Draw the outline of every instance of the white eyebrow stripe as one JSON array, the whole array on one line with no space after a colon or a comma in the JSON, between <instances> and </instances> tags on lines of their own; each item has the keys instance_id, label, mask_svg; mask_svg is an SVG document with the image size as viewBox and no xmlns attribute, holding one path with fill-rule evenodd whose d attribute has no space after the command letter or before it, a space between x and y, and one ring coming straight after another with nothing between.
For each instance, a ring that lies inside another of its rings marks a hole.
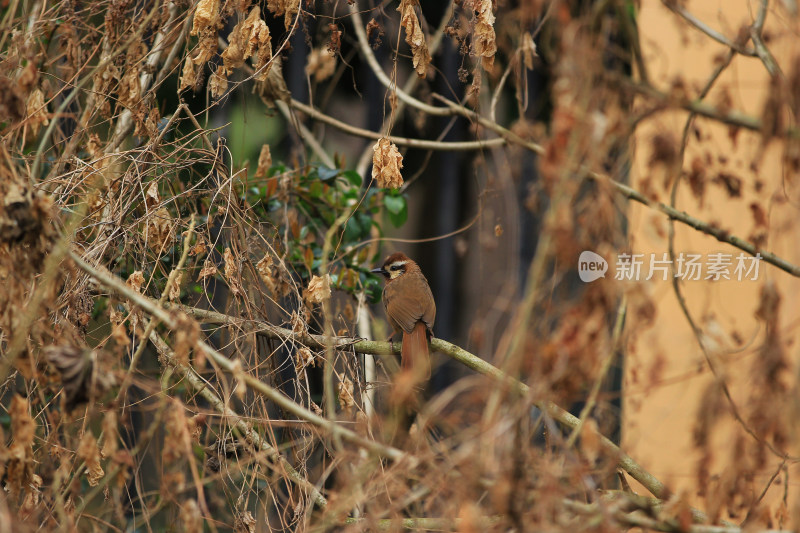
<instances>
[{"instance_id":1,"label":"white eyebrow stripe","mask_svg":"<svg viewBox=\"0 0 800 533\"><path fill-rule=\"evenodd\" d=\"M396 262L391 263L389 268L392 268L398 266L404 266L409 262L407 261L396 261Z\"/></svg>"}]
</instances>

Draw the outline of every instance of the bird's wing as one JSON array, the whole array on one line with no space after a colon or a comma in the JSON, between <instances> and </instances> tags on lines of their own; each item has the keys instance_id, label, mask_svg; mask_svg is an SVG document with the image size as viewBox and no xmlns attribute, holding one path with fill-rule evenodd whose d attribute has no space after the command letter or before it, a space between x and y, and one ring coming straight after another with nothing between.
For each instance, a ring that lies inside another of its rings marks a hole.
<instances>
[{"instance_id":1,"label":"bird's wing","mask_svg":"<svg viewBox=\"0 0 800 533\"><path fill-rule=\"evenodd\" d=\"M422 319L425 312L419 300L407 291L395 290L393 285L389 284L386 288L384 295L387 315L399 325L405 332L410 333L413 329L416 323Z\"/></svg>"},{"instance_id":2,"label":"bird's wing","mask_svg":"<svg viewBox=\"0 0 800 533\"><path fill-rule=\"evenodd\" d=\"M436 311L436 307L434 299L430 288L426 279L425 284L425 289L427 292L428 298L425 300L429 303L424 310L421 317L423 322L425 323L428 329L432 332L435 319Z\"/></svg>"}]
</instances>

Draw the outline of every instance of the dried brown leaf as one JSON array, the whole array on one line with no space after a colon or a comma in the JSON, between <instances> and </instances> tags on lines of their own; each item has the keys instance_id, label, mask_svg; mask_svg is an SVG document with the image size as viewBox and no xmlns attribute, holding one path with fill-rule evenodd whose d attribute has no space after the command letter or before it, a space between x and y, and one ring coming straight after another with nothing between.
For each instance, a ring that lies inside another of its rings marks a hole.
<instances>
[{"instance_id":1,"label":"dried brown leaf","mask_svg":"<svg viewBox=\"0 0 800 533\"><path fill-rule=\"evenodd\" d=\"M293 310L290 320L292 327L292 332L302 334L307 332L307 325L303 317L297 312Z\"/></svg>"},{"instance_id":2,"label":"dried brown leaf","mask_svg":"<svg viewBox=\"0 0 800 533\"><path fill-rule=\"evenodd\" d=\"M256 5L250 12L246 19L237 24L229 35L228 39L229 43L227 48L222 54L223 61L227 72L231 72L234 68L242 67L246 60L265 47L270 48L270 34L267 25L260 17L260 8Z\"/></svg>"},{"instance_id":3,"label":"dried brown leaf","mask_svg":"<svg viewBox=\"0 0 800 533\"><path fill-rule=\"evenodd\" d=\"M585 421L580 434L581 438L580 443L582 452L586 457L590 464L594 464L600 455L602 450L600 439L600 435L596 420L592 418L590 418Z\"/></svg>"},{"instance_id":4,"label":"dried brown leaf","mask_svg":"<svg viewBox=\"0 0 800 533\"><path fill-rule=\"evenodd\" d=\"M87 150L92 159L100 159L103 155L103 143L100 138L96 133L91 133L87 142L86 147Z\"/></svg>"},{"instance_id":5,"label":"dried brown leaf","mask_svg":"<svg viewBox=\"0 0 800 533\"><path fill-rule=\"evenodd\" d=\"M4 75L0 77L0 116L7 117L14 122L22 120L26 115L26 99L24 93L21 89L18 84Z\"/></svg>"},{"instance_id":6,"label":"dried brown leaf","mask_svg":"<svg viewBox=\"0 0 800 533\"><path fill-rule=\"evenodd\" d=\"M87 479L90 486L97 486L100 480L105 474L100 462L100 451L97 444L97 441L90 431L85 432L77 450L77 456L85 462L86 467Z\"/></svg>"},{"instance_id":7,"label":"dried brown leaf","mask_svg":"<svg viewBox=\"0 0 800 533\"><path fill-rule=\"evenodd\" d=\"M202 236L198 236L195 244L192 248L189 253L190 256L197 256L205 254L207 250L207 246L205 241Z\"/></svg>"},{"instance_id":8,"label":"dried brown leaf","mask_svg":"<svg viewBox=\"0 0 800 533\"><path fill-rule=\"evenodd\" d=\"M522 45L521 49L523 57L523 61L525 66L528 70L532 70L534 65L534 58L538 57L536 44L533 40L532 35L528 32L524 32L522 40Z\"/></svg>"},{"instance_id":9,"label":"dried brown leaf","mask_svg":"<svg viewBox=\"0 0 800 533\"><path fill-rule=\"evenodd\" d=\"M145 193L145 204L148 209L152 209L160 204L160 199L157 182L152 180Z\"/></svg>"},{"instance_id":10,"label":"dried brown leaf","mask_svg":"<svg viewBox=\"0 0 800 533\"><path fill-rule=\"evenodd\" d=\"M197 45L192 56L192 60L196 66L202 67L216 55L218 48L218 37L216 29L211 29L209 28L201 32Z\"/></svg>"},{"instance_id":11,"label":"dried brown leaf","mask_svg":"<svg viewBox=\"0 0 800 533\"><path fill-rule=\"evenodd\" d=\"M197 322L183 313L175 313L176 326L174 334L173 348L176 358L181 364L189 364L189 354L195 347L200 337L200 329ZM196 362L196 366L202 368L205 360ZM195 353L202 353L201 350Z\"/></svg>"},{"instance_id":12,"label":"dried brown leaf","mask_svg":"<svg viewBox=\"0 0 800 533\"><path fill-rule=\"evenodd\" d=\"M124 324L124 316L111 306L109 309L109 319L112 325L111 331L111 335L115 343L120 347L127 347L130 341L127 330Z\"/></svg>"},{"instance_id":13,"label":"dried brown leaf","mask_svg":"<svg viewBox=\"0 0 800 533\"><path fill-rule=\"evenodd\" d=\"M291 103L292 96L283 77L282 70L282 63L279 56L271 60L269 69L267 69L259 75L254 76L257 81L255 88L256 93L268 107L272 108L276 100L285 102L287 105ZM258 63L256 68L269 62L271 58L263 58L259 53Z\"/></svg>"},{"instance_id":14,"label":"dried brown leaf","mask_svg":"<svg viewBox=\"0 0 800 533\"><path fill-rule=\"evenodd\" d=\"M396 189L403 185L403 179L400 170L403 166L403 158L396 146L387 138L385 137L378 140L373 148L373 159L372 178L376 181L378 186L382 188L391 188Z\"/></svg>"},{"instance_id":15,"label":"dried brown leaf","mask_svg":"<svg viewBox=\"0 0 800 533\"><path fill-rule=\"evenodd\" d=\"M328 43L326 48L329 53L334 55L340 52L341 48L341 38L342 32L338 25L339 24L331 23L327 25L330 31L330 39Z\"/></svg>"},{"instance_id":16,"label":"dried brown leaf","mask_svg":"<svg viewBox=\"0 0 800 533\"><path fill-rule=\"evenodd\" d=\"M495 32L494 27L495 17L492 8L492 0L479 0L474 7L475 11L475 21L473 33L473 53L477 56L481 58L482 65L484 70L489 71L493 68L494 59L497 49Z\"/></svg>"},{"instance_id":17,"label":"dried brown leaf","mask_svg":"<svg viewBox=\"0 0 800 533\"><path fill-rule=\"evenodd\" d=\"M126 284L135 291L141 293L141 288L145 280L142 271L135 271L127 278Z\"/></svg>"},{"instance_id":18,"label":"dried brown leaf","mask_svg":"<svg viewBox=\"0 0 800 533\"><path fill-rule=\"evenodd\" d=\"M331 277L326 273L323 277L314 275L309 282L308 287L304 292L304 298L310 305L317 304L321 304L325 299L330 297L331 293L330 285Z\"/></svg>"},{"instance_id":19,"label":"dried brown leaf","mask_svg":"<svg viewBox=\"0 0 800 533\"><path fill-rule=\"evenodd\" d=\"M235 533L255 533L257 523L255 519L250 511L246 511L235 518L234 525L234 529Z\"/></svg>"},{"instance_id":20,"label":"dried brown leaf","mask_svg":"<svg viewBox=\"0 0 800 533\"><path fill-rule=\"evenodd\" d=\"M272 75L277 74L280 79L283 79L278 60L274 62L271 44L271 38L268 28L265 24L258 34L258 40L255 63L254 67L255 71L254 79L259 82L264 82ZM272 72L273 70L277 63L276 72Z\"/></svg>"},{"instance_id":21,"label":"dried brown leaf","mask_svg":"<svg viewBox=\"0 0 800 533\"><path fill-rule=\"evenodd\" d=\"M313 77L315 82L319 83L332 76L336 68L336 59L335 55L320 47L312 50L308 57L306 68L306 74Z\"/></svg>"},{"instance_id":22,"label":"dried brown leaf","mask_svg":"<svg viewBox=\"0 0 800 533\"><path fill-rule=\"evenodd\" d=\"M185 61L180 79L178 93L190 88L194 88L198 80L198 74L193 59L189 56L187 56Z\"/></svg>"},{"instance_id":23,"label":"dried brown leaf","mask_svg":"<svg viewBox=\"0 0 800 533\"><path fill-rule=\"evenodd\" d=\"M210 258L207 258L198 276L198 281L201 281L209 277L213 277L217 273L218 269L211 260Z\"/></svg>"},{"instance_id":24,"label":"dried brown leaf","mask_svg":"<svg viewBox=\"0 0 800 533\"><path fill-rule=\"evenodd\" d=\"M171 408L167 410L165 425L166 431L162 452L162 459L165 464L171 464L184 457L191 457L192 444L190 422L186 417L183 404L179 401L173 399Z\"/></svg>"},{"instance_id":25,"label":"dried brown leaf","mask_svg":"<svg viewBox=\"0 0 800 533\"><path fill-rule=\"evenodd\" d=\"M292 25L294 17L298 12L300 7L300 0L267 0L267 8L277 16L284 15L285 29L288 30Z\"/></svg>"},{"instance_id":26,"label":"dried brown leaf","mask_svg":"<svg viewBox=\"0 0 800 533\"><path fill-rule=\"evenodd\" d=\"M140 71L136 63L125 69L124 74L120 82L118 93L119 101L123 106L133 110L139 102L141 97Z\"/></svg>"},{"instance_id":27,"label":"dried brown leaf","mask_svg":"<svg viewBox=\"0 0 800 533\"><path fill-rule=\"evenodd\" d=\"M356 405L353 393L354 391L354 384L350 379L345 377L344 379L337 384L337 388L339 403L344 411L349 414Z\"/></svg>"},{"instance_id":28,"label":"dried brown leaf","mask_svg":"<svg viewBox=\"0 0 800 533\"><path fill-rule=\"evenodd\" d=\"M33 474L31 477L30 481L25 488L25 498L19 510L19 515L22 520L28 519L36 509L41 501L41 488L43 481L39 475Z\"/></svg>"},{"instance_id":29,"label":"dried brown leaf","mask_svg":"<svg viewBox=\"0 0 800 533\"><path fill-rule=\"evenodd\" d=\"M256 264L256 269L270 294L274 298L278 296L281 291L282 285L280 278L273 267L273 262L272 257L267 254Z\"/></svg>"},{"instance_id":30,"label":"dried brown leaf","mask_svg":"<svg viewBox=\"0 0 800 533\"><path fill-rule=\"evenodd\" d=\"M18 395L13 396L9 410L9 415L11 419L11 428L14 444L24 447L28 447L32 445L34 441L36 424L30 414L30 407L27 399Z\"/></svg>"},{"instance_id":31,"label":"dried brown leaf","mask_svg":"<svg viewBox=\"0 0 800 533\"><path fill-rule=\"evenodd\" d=\"M270 148L268 144L264 144L261 149L259 154L257 170L255 176L257 178L263 178L267 177L269 171L272 165L272 158Z\"/></svg>"},{"instance_id":32,"label":"dried brown leaf","mask_svg":"<svg viewBox=\"0 0 800 533\"><path fill-rule=\"evenodd\" d=\"M171 215L167 209L162 207L153 212L148 219L146 227L146 239L149 246L155 251L159 252L168 248L174 237L173 232L173 224Z\"/></svg>"},{"instance_id":33,"label":"dried brown leaf","mask_svg":"<svg viewBox=\"0 0 800 533\"><path fill-rule=\"evenodd\" d=\"M373 35L375 38L372 45L373 49L378 49L381 44L381 37L385 34L380 24L373 18L366 24L366 29L367 37L368 41L373 39Z\"/></svg>"},{"instance_id":34,"label":"dried brown leaf","mask_svg":"<svg viewBox=\"0 0 800 533\"><path fill-rule=\"evenodd\" d=\"M239 263L232 253L230 248L226 247L224 254L225 265L224 270L227 281L232 294L236 296L242 295L243 291L239 278Z\"/></svg>"},{"instance_id":35,"label":"dried brown leaf","mask_svg":"<svg viewBox=\"0 0 800 533\"><path fill-rule=\"evenodd\" d=\"M111 457L118 451L118 439L117 437L118 431L117 427L118 423L117 413L115 409L110 409L105 412L102 424L103 436L103 447L101 451L103 457Z\"/></svg>"},{"instance_id":36,"label":"dried brown leaf","mask_svg":"<svg viewBox=\"0 0 800 533\"><path fill-rule=\"evenodd\" d=\"M190 34L194 36L206 29L215 28L218 21L219 20L220 10L219 0L199 0L194 16L192 29Z\"/></svg>"},{"instance_id":37,"label":"dried brown leaf","mask_svg":"<svg viewBox=\"0 0 800 533\"><path fill-rule=\"evenodd\" d=\"M209 79L208 86L209 84L209 90L213 98L219 98L225 94L228 88L228 81L225 67L220 65L214 72Z\"/></svg>"},{"instance_id":38,"label":"dried brown leaf","mask_svg":"<svg viewBox=\"0 0 800 533\"><path fill-rule=\"evenodd\" d=\"M412 63L418 76L424 78L431 60L424 34L420 26L419 20L415 11L415 6L419 4L417 0L401 0L399 7L397 9L401 14L401 24L405 31L405 40L412 50ZM491 0L488 1L491 7Z\"/></svg>"},{"instance_id":39,"label":"dried brown leaf","mask_svg":"<svg viewBox=\"0 0 800 533\"><path fill-rule=\"evenodd\" d=\"M30 128L33 135L37 135L41 125L49 125L49 120L43 94L40 89L37 88L32 91L28 97L26 105L27 123Z\"/></svg>"},{"instance_id":40,"label":"dried brown leaf","mask_svg":"<svg viewBox=\"0 0 800 533\"><path fill-rule=\"evenodd\" d=\"M245 397L247 390L247 386L245 378L245 373L240 359L236 359L232 361L231 372L236 381L236 385L234 389L234 392L240 400Z\"/></svg>"},{"instance_id":41,"label":"dried brown leaf","mask_svg":"<svg viewBox=\"0 0 800 533\"><path fill-rule=\"evenodd\" d=\"M197 503L194 499L187 499L180 508L180 517L183 524L183 530L187 533L202 533L204 528L204 521L199 507Z\"/></svg>"},{"instance_id":42,"label":"dried brown leaf","mask_svg":"<svg viewBox=\"0 0 800 533\"><path fill-rule=\"evenodd\" d=\"M309 366L315 366L315 357L313 353L308 347L301 347L295 354L295 369L298 376L302 373L305 368Z\"/></svg>"},{"instance_id":43,"label":"dried brown leaf","mask_svg":"<svg viewBox=\"0 0 800 533\"><path fill-rule=\"evenodd\" d=\"M0 241L13 244L20 243L33 244L39 242L41 237L52 225L47 221L49 217L50 200L34 192L31 188L17 180L9 177L0 180ZM29 266L38 270L38 259L34 261L26 260ZM22 265L18 264L14 266L18 271Z\"/></svg>"},{"instance_id":44,"label":"dried brown leaf","mask_svg":"<svg viewBox=\"0 0 800 533\"><path fill-rule=\"evenodd\" d=\"M183 278L183 272L181 271L175 274L173 281L169 289L169 300L172 301L179 300L181 292L181 286Z\"/></svg>"},{"instance_id":45,"label":"dried brown leaf","mask_svg":"<svg viewBox=\"0 0 800 533\"><path fill-rule=\"evenodd\" d=\"M273 265L273 259L269 254L265 254L263 258L256 264L257 271L262 277L271 275L271 268Z\"/></svg>"}]
</instances>

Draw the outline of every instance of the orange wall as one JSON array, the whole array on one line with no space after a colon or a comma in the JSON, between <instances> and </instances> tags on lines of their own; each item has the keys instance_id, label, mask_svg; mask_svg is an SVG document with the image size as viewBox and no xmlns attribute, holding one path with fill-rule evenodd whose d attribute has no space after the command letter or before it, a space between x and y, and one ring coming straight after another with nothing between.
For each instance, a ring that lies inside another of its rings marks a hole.
<instances>
[{"instance_id":1,"label":"orange wall","mask_svg":"<svg viewBox=\"0 0 800 533\"><path fill-rule=\"evenodd\" d=\"M685 495L692 504L705 509L714 506L713 497L700 497L696 473L699 457L692 438L702 395L712 381L711 372L673 292L671 283L659 281L627 283L631 299L650 297L658 313L653 327L648 327L631 314L625 378L623 448L675 491ZM688 171L694 158L701 158L708 179L723 171L742 179L742 197L732 199L721 185L708 182L702 206L683 183L676 206L702 219L715 222L746 240L758 230L750 206L757 202L769 216L765 248L796 264L800 264L797 223L800 212L800 183L786 173L782 160L783 146L772 142L760 158L760 135L742 130L733 141L728 128L704 119L695 121L701 137L690 136L683 167ZM798 310L794 299L800 288L800 280L762 262L757 281L693 281L682 284L690 311L701 328L744 417L748 417L753 403L752 368L764 335L763 323L754 317L764 283L775 283L782 296L781 333L789 359L800 360L798 337ZM693 97L708 78L726 48L681 21L657 0L643 0L639 16L645 58L652 83L665 92L679 76ZM759 59L737 56L706 100L717 105L727 91L732 108L759 117L770 81ZM649 166L653 134L668 131L679 140L687 115L683 112L663 112L644 122L637 132L633 185L642 191L648 179L662 201L669 202L663 170ZM733 38L741 26L751 24L758 2L741 0L686 1L686 8L716 30ZM631 241L634 252L662 254L667 251L667 219L654 211L632 203L630 214ZM799 23L773 2L766 22L770 48L786 71L800 52ZM713 432L711 474L727 479L743 458L733 452L733 441L742 429L728 416ZM677 225L676 250L702 254L720 252L738 255L738 250L681 225ZM759 494L781 460L768 453L767 464L756 477L752 490ZM797 497L800 469L790 468L790 512ZM770 488L768 511L775 518L783 485ZM793 384L797 369L793 367L786 374ZM786 451L800 455L797 444Z\"/></svg>"}]
</instances>

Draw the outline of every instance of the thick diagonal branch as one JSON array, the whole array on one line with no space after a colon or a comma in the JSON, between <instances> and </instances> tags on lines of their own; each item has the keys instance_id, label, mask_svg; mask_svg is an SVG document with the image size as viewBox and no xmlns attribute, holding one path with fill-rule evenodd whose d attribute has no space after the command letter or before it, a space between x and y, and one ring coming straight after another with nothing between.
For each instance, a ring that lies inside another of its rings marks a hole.
<instances>
[{"instance_id":1,"label":"thick diagonal branch","mask_svg":"<svg viewBox=\"0 0 800 533\"><path fill-rule=\"evenodd\" d=\"M295 341L315 349L322 349L331 344L335 347L347 347L358 353L382 354L399 353L400 347L388 342L360 340L356 338L336 337L329 339L321 335L314 335L306 333L296 333L289 329L277 327L263 321L242 319L216 312L183 306L179 306L181 310L203 322L224 325L234 325L248 327L261 334L272 338ZM525 396L530 395L530 388L525 384L509 376L499 369L486 361L456 345L441 339L434 338L431 342L432 349L446 355L472 369L504 384L516 393ZM608 438L602 437L602 444L610 454L616 458L620 467L649 490L652 494L660 498L666 496L667 490L662 483L624 452ZM554 419L569 428L577 428L580 423L579 419L567 411L549 401L536 401L535 405Z\"/></svg>"}]
</instances>

